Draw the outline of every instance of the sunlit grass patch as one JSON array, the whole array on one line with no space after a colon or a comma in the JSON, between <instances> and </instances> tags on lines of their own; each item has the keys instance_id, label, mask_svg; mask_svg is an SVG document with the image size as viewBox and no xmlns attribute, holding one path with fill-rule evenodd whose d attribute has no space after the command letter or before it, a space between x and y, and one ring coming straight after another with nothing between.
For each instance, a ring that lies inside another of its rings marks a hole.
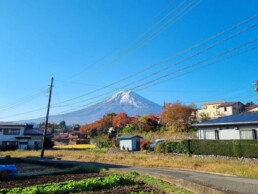
<instances>
[{"instance_id":1,"label":"sunlit grass patch","mask_svg":"<svg viewBox=\"0 0 258 194\"><path fill-rule=\"evenodd\" d=\"M55 144L54 149L89 149L96 148L96 145L90 144L77 144L73 145L56 145Z\"/></svg>"}]
</instances>

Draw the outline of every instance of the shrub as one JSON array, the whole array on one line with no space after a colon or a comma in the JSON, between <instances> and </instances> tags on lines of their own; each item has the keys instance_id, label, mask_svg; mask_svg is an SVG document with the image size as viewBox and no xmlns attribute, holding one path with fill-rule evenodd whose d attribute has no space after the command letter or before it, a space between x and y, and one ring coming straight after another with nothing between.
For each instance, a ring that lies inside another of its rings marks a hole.
<instances>
[{"instance_id":1,"label":"shrub","mask_svg":"<svg viewBox=\"0 0 258 194\"><path fill-rule=\"evenodd\" d=\"M191 140L190 142L189 140L190 146L190 153L198 155L217 155L235 157L251 157L258 158L258 141L256 140Z\"/></svg>"},{"instance_id":2,"label":"shrub","mask_svg":"<svg viewBox=\"0 0 258 194\"><path fill-rule=\"evenodd\" d=\"M112 142L107 135L100 135L102 136L97 136L94 140L96 144L97 147L100 148L107 148L112 147Z\"/></svg>"},{"instance_id":3,"label":"shrub","mask_svg":"<svg viewBox=\"0 0 258 194\"><path fill-rule=\"evenodd\" d=\"M141 142L140 146L141 150L148 150L150 146L151 142L149 141L145 142Z\"/></svg>"},{"instance_id":4,"label":"shrub","mask_svg":"<svg viewBox=\"0 0 258 194\"><path fill-rule=\"evenodd\" d=\"M156 144L154 148L154 151L158 153L167 153L166 146L166 142L160 142Z\"/></svg>"},{"instance_id":5,"label":"shrub","mask_svg":"<svg viewBox=\"0 0 258 194\"><path fill-rule=\"evenodd\" d=\"M54 147L54 143L48 136L45 140L44 145L45 149L52 149Z\"/></svg>"},{"instance_id":6,"label":"shrub","mask_svg":"<svg viewBox=\"0 0 258 194\"><path fill-rule=\"evenodd\" d=\"M235 157L251 157L258 158L258 141L256 140L186 140L182 141L174 142L165 141L167 142L158 143L155 147L155 152L162 153L184 153L184 154L188 153L198 155L217 155Z\"/></svg>"}]
</instances>

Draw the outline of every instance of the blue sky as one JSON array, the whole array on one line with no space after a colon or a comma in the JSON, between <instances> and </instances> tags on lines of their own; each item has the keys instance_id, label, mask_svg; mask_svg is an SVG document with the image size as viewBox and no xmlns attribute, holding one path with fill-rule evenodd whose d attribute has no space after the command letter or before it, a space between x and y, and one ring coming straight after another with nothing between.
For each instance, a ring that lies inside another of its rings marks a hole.
<instances>
[{"instance_id":1,"label":"blue sky","mask_svg":"<svg viewBox=\"0 0 258 194\"><path fill-rule=\"evenodd\" d=\"M136 93L157 103L180 101L187 104L194 103L199 106L201 102L217 100L236 101L246 102L251 101L258 103L258 95L254 90L254 83L258 78L257 74L258 66L258 56L257 41L258 29L256 25L258 21L257 12L258 0L191 0L187 1L171 0L55 0L22 0L0 0L0 62L1 72L0 121L10 121L45 116L48 97L48 87L51 77L55 79L54 83L51 114L61 114L83 108L101 100L120 90L134 89ZM224 32L229 28L241 23L237 28ZM193 46L206 40L208 41L193 48ZM221 32L223 33L215 38L209 38Z\"/></svg>"}]
</instances>

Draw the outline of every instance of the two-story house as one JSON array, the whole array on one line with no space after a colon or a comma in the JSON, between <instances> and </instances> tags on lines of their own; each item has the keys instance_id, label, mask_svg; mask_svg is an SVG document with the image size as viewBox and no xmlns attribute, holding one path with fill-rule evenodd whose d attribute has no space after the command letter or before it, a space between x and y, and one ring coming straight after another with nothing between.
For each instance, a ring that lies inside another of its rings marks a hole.
<instances>
[{"instance_id":1,"label":"two-story house","mask_svg":"<svg viewBox=\"0 0 258 194\"><path fill-rule=\"evenodd\" d=\"M9 147L24 147L22 146L23 142L23 136L26 125L17 123L7 122L0 122L0 145L2 148ZM21 142L21 144L18 143Z\"/></svg>"},{"instance_id":2,"label":"two-story house","mask_svg":"<svg viewBox=\"0 0 258 194\"><path fill-rule=\"evenodd\" d=\"M213 102L208 102L204 103L201 105L201 109L197 110L197 120L202 121L200 120L205 120L214 119L220 117L219 106L224 103L226 102L224 101L217 101Z\"/></svg>"},{"instance_id":3,"label":"two-story house","mask_svg":"<svg viewBox=\"0 0 258 194\"><path fill-rule=\"evenodd\" d=\"M200 109L197 112L197 118L200 122L201 121L212 119L215 119L221 117L228 116L241 113L244 111L244 105L240 102L229 102L221 101L218 101L214 102L207 102L202 104Z\"/></svg>"},{"instance_id":4,"label":"two-story house","mask_svg":"<svg viewBox=\"0 0 258 194\"><path fill-rule=\"evenodd\" d=\"M40 147L42 144L43 130L41 129L34 129L32 125L28 125L19 123L7 122L0 122L0 149L33 149L35 144L35 143ZM48 131L47 135L49 136L51 135Z\"/></svg>"}]
</instances>

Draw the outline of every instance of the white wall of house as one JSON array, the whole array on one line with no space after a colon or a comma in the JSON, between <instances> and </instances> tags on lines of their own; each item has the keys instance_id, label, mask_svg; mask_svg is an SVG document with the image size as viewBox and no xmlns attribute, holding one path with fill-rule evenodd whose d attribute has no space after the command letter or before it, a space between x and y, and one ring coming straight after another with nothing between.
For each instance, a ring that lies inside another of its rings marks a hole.
<instances>
[{"instance_id":1,"label":"white wall of house","mask_svg":"<svg viewBox=\"0 0 258 194\"><path fill-rule=\"evenodd\" d=\"M257 140L258 138L258 126L256 125L252 125L254 126L244 126L232 127L228 128L224 126L224 127L217 128L219 127L212 127L200 128L198 131L198 135L199 139L217 139L217 138L221 140L242 139L252 139L256 136ZM255 133L256 135L253 134Z\"/></svg>"},{"instance_id":2,"label":"white wall of house","mask_svg":"<svg viewBox=\"0 0 258 194\"><path fill-rule=\"evenodd\" d=\"M229 107L219 107L219 110L220 116L229 116L233 114L233 107L231 106L227 106Z\"/></svg>"},{"instance_id":3,"label":"white wall of house","mask_svg":"<svg viewBox=\"0 0 258 194\"><path fill-rule=\"evenodd\" d=\"M15 138L18 136L23 136L24 130L26 128L22 127L14 127L16 126L12 127L0 126L0 144L1 146L3 142L6 141L19 141ZM9 135L4 134L4 131L7 129L11 129L9 130L15 129L19 129L19 134L15 134Z\"/></svg>"},{"instance_id":4,"label":"white wall of house","mask_svg":"<svg viewBox=\"0 0 258 194\"><path fill-rule=\"evenodd\" d=\"M238 139L240 139L240 131L236 129L232 128L234 129L222 129L218 131L219 133L219 139L222 140Z\"/></svg>"},{"instance_id":5,"label":"white wall of house","mask_svg":"<svg viewBox=\"0 0 258 194\"><path fill-rule=\"evenodd\" d=\"M241 113L243 109L243 104L239 103L234 103L236 104L231 105L233 106L219 107L220 116L229 116L235 114Z\"/></svg>"},{"instance_id":6,"label":"white wall of house","mask_svg":"<svg viewBox=\"0 0 258 194\"><path fill-rule=\"evenodd\" d=\"M37 142L38 146L38 148L41 148L42 147L42 143L43 137L41 136L31 136L30 135L31 139L30 138L28 142L28 146L30 149L34 149L35 145L35 142Z\"/></svg>"}]
</instances>

